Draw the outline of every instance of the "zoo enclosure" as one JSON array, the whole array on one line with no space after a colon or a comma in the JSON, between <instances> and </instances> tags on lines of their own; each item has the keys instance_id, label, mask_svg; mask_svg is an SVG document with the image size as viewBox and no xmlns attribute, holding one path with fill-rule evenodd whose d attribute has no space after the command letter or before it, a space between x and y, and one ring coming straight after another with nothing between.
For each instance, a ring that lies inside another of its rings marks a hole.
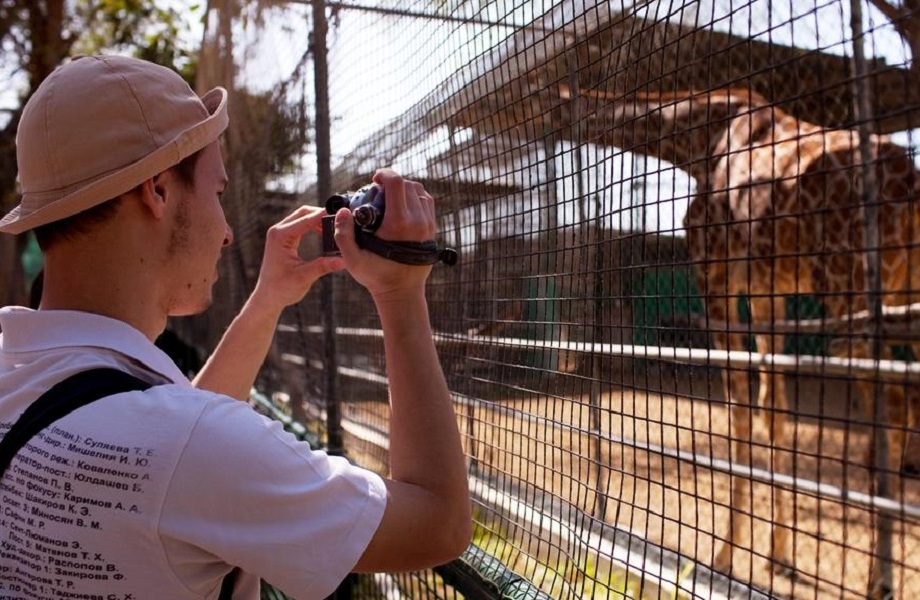
<instances>
[{"instance_id":1,"label":"zoo enclosure","mask_svg":"<svg viewBox=\"0 0 920 600\"><path fill-rule=\"evenodd\" d=\"M480 574L499 563L506 583L556 598L883 597L887 591L905 599L920 586L920 483L911 475L917 366L911 359L916 336L911 325L918 269L913 128L920 97L911 49L917 46L920 18L912 3L718 1L411 3L286 5L285 19L302 19L309 34L285 49L293 65L278 87L312 109L313 152L260 202L242 200L228 208L238 237L238 253L222 279L228 307L244 296L259 262L257 239L267 226L299 202L321 203L330 193L362 185L378 166L390 165L425 184L437 199L441 237L460 251L459 266L435 268L428 291L433 323L469 458L477 532L466 566ZM332 450L385 473L388 417L381 335L365 294L348 280L336 276L284 318L261 388ZM456 565L431 573L363 579L357 584L361 597L469 597Z\"/></svg>"}]
</instances>

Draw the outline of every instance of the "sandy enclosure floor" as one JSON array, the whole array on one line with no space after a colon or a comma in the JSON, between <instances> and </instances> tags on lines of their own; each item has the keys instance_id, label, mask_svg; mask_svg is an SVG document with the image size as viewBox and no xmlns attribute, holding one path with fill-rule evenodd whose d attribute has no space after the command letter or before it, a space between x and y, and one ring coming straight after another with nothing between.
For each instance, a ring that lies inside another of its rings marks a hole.
<instances>
[{"instance_id":1,"label":"sandy enclosure floor","mask_svg":"<svg viewBox=\"0 0 920 600\"><path fill-rule=\"evenodd\" d=\"M698 379L681 381L671 393L654 393L610 384L602 393L554 394L520 392L459 411L465 446L482 477L530 483L594 516L708 566L729 532L732 481L730 475L661 454L654 446L728 461L730 437L728 405L721 401L720 386ZM809 493L780 492L756 481L751 487L750 504L740 509L751 515L747 532L733 552L733 577L783 598L864 598L875 540L875 525L870 511L834 498L819 498ZM814 381L789 383L790 394L795 396L786 450L794 476L828 486L869 493L869 473L862 463L869 438L866 428L846 419L846 391ZM894 524L894 581L899 599L920 594L920 522L898 518ZM776 502L787 503L794 550L794 576L773 573L769 556L771 523ZM386 406L381 403L357 403L346 406L346 418L386 428ZM770 455L766 431L755 418L752 454L754 468L769 469ZM920 507L920 481L895 477L896 499ZM382 468L386 456L370 448L362 458L372 467ZM536 536L524 534L517 543L540 546Z\"/></svg>"}]
</instances>

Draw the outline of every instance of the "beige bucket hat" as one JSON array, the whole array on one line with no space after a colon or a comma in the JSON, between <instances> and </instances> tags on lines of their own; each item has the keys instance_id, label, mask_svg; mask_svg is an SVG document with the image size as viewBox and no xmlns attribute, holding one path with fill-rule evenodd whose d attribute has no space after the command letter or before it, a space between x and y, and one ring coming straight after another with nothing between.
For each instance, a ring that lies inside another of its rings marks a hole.
<instances>
[{"instance_id":1,"label":"beige bucket hat","mask_svg":"<svg viewBox=\"0 0 920 600\"><path fill-rule=\"evenodd\" d=\"M88 56L75 59L55 70L37 89L24 108L16 138L21 203L0 221L0 232L18 233L68 217L125 193L151 177L168 169L217 139L228 126L227 91L219 86L199 98L179 75L170 69L142 60L117 56Z\"/></svg>"}]
</instances>

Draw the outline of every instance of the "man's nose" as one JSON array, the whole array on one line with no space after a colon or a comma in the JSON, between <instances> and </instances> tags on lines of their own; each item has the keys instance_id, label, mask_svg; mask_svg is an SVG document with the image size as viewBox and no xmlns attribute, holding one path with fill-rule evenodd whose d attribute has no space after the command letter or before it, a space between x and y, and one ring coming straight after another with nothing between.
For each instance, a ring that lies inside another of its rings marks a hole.
<instances>
[{"instance_id":1,"label":"man's nose","mask_svg":"<svg viewBox=\"0 0 920 600\"><path fill-rule=\"evenodd\" d=\"M228 225L226 229L224 241L222 246L227 246L232 244L234 237L233 233L232 228Z\"/></svg>"}]
</instances>

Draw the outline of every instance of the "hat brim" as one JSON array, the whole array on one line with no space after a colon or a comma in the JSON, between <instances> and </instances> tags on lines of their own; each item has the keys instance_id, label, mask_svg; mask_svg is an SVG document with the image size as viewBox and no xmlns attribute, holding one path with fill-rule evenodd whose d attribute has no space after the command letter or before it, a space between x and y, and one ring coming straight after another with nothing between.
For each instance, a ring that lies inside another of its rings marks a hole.
<instances>
[{"instance_id":1,"label":"hat brim","mask_svg":"<svg viewBox=\"0 0 920 600\"><path fill-rule=\"evenodd\" d=\"M209 116L181 133L169 142L137 161L87 184L77 184L68 189L35 194L34 198L25 199L0 221L0 232L18 234L43 225L69 217L114 198L132 189L147 179L167 170L219 138L229 124L227 109L227 91L221 87L216 87L201 97ZM40 208L30 211L26 207L33 203Z\"/></svg>"}]
</instances>

